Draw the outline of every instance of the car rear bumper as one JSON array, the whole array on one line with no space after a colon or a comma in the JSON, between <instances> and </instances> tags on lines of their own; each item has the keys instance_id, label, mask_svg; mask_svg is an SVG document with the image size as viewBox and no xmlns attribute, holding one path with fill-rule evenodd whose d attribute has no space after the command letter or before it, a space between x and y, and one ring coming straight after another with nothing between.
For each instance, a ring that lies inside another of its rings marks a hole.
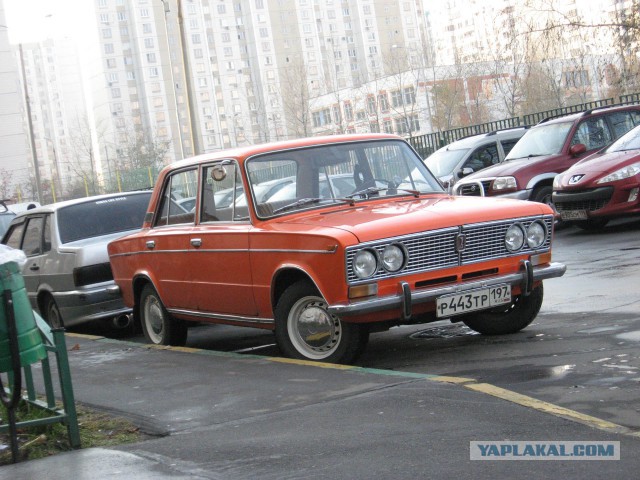
<instances>
[{"instance_id":1,"label":"car rear bumper","mask_svg":"<svg viewBox=\"0 0 640 480\"><path fill-rule=\"evenodd\" d=\"M113 283L98 287L62 292L54 292L52 293L64 322L65 326L71 326L92 321L113 318L122 315L126 315L131 313L132 309L125 306L121 296L119 287Z\"/></svg>"},{"instance_id":2,"label":"car rear bumper","mask_svg":"<svg viewBox=\"0 0 640 480\"><path fill-rule=\"evenodd\" d=\"M365 300L344 304L338 304L332 305L328 308L329 312L340 317L347 317L374 313L389 310L401 310L403 321L411 318L413 305L435 302L438 297L453 294L458 294L477 289L504 284L509 284L513 286L520 286L523 292L530 292L534 282L557 277L563 276L567 268L564 264L556 262L535 268L529 261L523 261L521 270L517 272L476 281L471 281L440 287L411 291L407 282L399 283L401 294Z\"/></svg>"}]
</instances>

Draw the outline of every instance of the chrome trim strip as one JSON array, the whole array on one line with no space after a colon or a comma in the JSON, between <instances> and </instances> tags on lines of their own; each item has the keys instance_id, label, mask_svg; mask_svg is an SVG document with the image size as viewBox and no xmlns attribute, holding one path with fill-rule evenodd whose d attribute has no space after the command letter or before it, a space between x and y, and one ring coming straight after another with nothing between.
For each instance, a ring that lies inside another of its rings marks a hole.
<instances>
[{"instance_id":1,"label":"chrome trim strip","mask_svg":"<svg viewBox=\"0 0 640 480\"><path fill-rule=\"evenodd\" d=\"M529 274L525 269L519 272L486 279L460 283L452 285L424 290L411 291L410 299L411 305L435 301L438 296L454 294L474 289L508 283L513 285L526 283ZM327 307L330 313L342 317L364 314L393 309L406 309L404 292L399 294L346 304L338 304ZM533 267L532 281L538 281L562 276L566 270L566 265L555 262L543 267Z\"/></svg>"},{"instance_id":2,"label":"chrome trim strip","mask_svg":"<svg viewBox=\"0 0 640 480\"><path fill-rule=\"evenodd\" d=\"M337 251L337 247L331 250L303 250L281 249L202 249L166 250L143 251L112 254L109 258L126 257L141 254L179 253L215 253L213 252L222 253L291 253L314 254L335 254Z\"/></svg>"},{"instance_id":3,"label":"chrome trim strip","mask_svg":"<svg viewBox=\"0 0 640 480\"><path fill-rule=\"evenodd\" d=\"M205 312L182 309L167 309L168 313L192 316L202 318L215 319L228 321L232 321L257 324L262 323L274 324L275 323L274 319L267 318L249 317L224 314L218 314L210 312Z\"/></svg>"}]
</instances>

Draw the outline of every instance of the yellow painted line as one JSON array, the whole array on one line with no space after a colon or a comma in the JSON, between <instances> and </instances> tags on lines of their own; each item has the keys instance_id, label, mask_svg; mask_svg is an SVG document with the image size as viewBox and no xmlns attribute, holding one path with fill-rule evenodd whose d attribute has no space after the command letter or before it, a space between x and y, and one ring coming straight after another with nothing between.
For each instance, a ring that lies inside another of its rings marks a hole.
<instances>
[{"instance_id":1,"label":"yellow painted line","mask_svg":"<svg viewBox=\"0 0 640 480\"><path fill-rule=\"evenodd\" d=\"M499 398L530 408L556 416L576 421L593 427L598 429L620 433L629 433L629 429L623 426L569 409L508 390L486 383L472 383L463 385L464 388L493 396Z\"/></svg>"},{"instance_id":2,"label":"yellow painted line","mask_svg":"<svg viewBox=\"0 0 640 480\"><path fill-rule=\"evenodd\" d=\"M75 337L90 340L100 340L106 338L102 336L90 335L88 334L70 333L65 332L65 336Z\"/></svg>"},{"instance_id":3,"label":"yellow painted line","mask_svg":"<svg viewBox=\"0 0 640 480\"><path fill-rule=\"evenodd\" d=\"M461 377L441 376L436 375L428 378L430 381L434 381L438 382L456 384L461 384L474 383L477 381L474 379Z\"/></svg>"},{"instance_id":4,"label":"yellow painted line","mask_svg":"<svg viewBox=\"0 0 640 480\"><path fill-rule=\"evenodd\" d=\"M321 368L326 368L340 370L350 370L355 368L349 365L344 365L327 363L304 360L286 358L274 357L264 357L264 359L274 362L291 364L300 365L311 366Z\"/></svg>"}]
</instances>

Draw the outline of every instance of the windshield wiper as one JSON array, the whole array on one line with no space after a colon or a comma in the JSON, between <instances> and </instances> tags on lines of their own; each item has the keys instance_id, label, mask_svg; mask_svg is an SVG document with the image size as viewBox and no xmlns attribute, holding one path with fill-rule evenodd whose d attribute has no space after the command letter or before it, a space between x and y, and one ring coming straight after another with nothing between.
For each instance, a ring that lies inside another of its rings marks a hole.
<instances>
[{"instance_id":1,"label":"windshield wiper","mask_svg":"<svg viewBox=\"0 0 640 480\"><path fill-rule=\"evenodd\" d=\"M283 211L301 206L318 203L327 199L317 198L303 198L291 203L283 206L272 211L274 215Z\"/></svg>"},{"instance_id":2,"label":"windshield wiper","mask_svg":"<svg viewBox=\"0 0 640 480\"><path fill-rule=\"evenodd\" d=\"M553 155L549 153L537 153L535 154L531 154L524 156L515 158L511 158L506 161L509 161L516 160L520 159L536 157L540 156L544 156Z\"/></svg>"},{"instance_id":3,"label":"windshield wiper","mask_svg":"<svg viewBox=\"0 0 640 480\"><path fill-rule=\"evenodd\" d=\"M380 192L386 190L390 190L401 191L409 193L417 198L420 196L420 192L416 190L387 186L389 187L369 187L355 192L351 194L345 196L345 198L350 200L357 196L367 199L372 195Z\"/></svg>"}]
</instances>

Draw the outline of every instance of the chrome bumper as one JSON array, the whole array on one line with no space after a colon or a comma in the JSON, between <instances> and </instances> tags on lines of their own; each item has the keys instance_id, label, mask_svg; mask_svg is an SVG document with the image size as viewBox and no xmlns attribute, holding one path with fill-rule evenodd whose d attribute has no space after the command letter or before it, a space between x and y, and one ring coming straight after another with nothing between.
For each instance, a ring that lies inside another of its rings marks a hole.
<instances>
[{"instance_id":1,"label":"chrome bumper","mask_svg":"<svg viewBox=\"0 0 640 480\"><path fill-rule=\"evenodd\" d=\"M413 305L433 302L440 296L460 293L471 290L502 284L519 285L522 289L524 295L528 295L533 287L534 282L562 276L566 270L566 265L555 262L543 267L533 267L529 261L523 261L521 271L514 273L477 281L473 281L411 292L408 282L400 282L401 294L359 301L347 304L336 304L328 307L329 312L340 317L345 317L396 309L401 310L403 321L411 318Z\"/></svg>"}]
</instances>

